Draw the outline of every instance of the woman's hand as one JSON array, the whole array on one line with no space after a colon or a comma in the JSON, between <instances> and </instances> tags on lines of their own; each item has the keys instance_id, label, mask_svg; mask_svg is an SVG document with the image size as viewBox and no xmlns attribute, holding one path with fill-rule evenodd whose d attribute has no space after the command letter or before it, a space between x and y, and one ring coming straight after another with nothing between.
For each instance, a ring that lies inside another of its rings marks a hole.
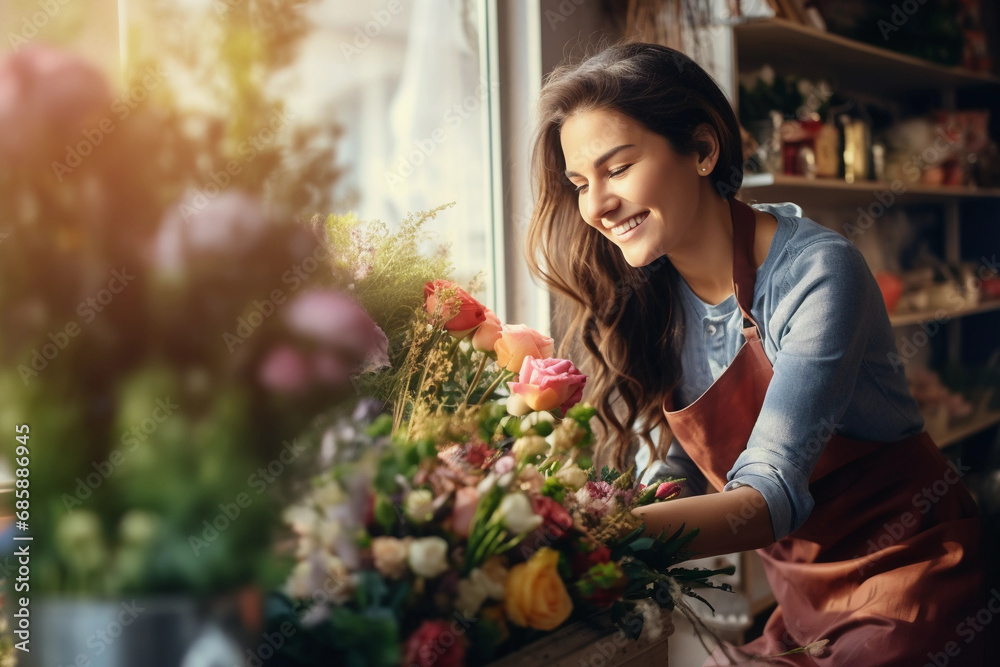
<instances>
[{"instance_id":1,"label":"woman's hand","mask_svg":"<svg viewBox=\"0 0 1000 667\"><path fill-rule=\"evenodd\" d=\"M728 491L685 498L650 505L634 509L633 513L645 522L646 535L657 535L662 531L669 535L674 533L683 523L687 531L698 527L700 531L690 546L699 558L761 548L769 545L775 541L768 507L761 493L749 486L742 486Z\"/></svg>"}]
</instances>

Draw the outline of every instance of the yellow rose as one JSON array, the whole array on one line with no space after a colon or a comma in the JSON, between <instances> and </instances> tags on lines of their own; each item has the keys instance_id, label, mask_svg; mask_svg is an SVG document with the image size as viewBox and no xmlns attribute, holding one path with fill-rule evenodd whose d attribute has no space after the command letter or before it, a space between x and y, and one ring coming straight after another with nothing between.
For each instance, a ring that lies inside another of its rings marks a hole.
<instances>
[{"instance_id":1,"label":"yellow rose","mask_svg":"<svg viewBox=\"0 0 1000 667\"><path fill-rule=\"evenodd\" d=\"M571 614L573 607L572 602L557 569L559 553L549 548L541 548L527 562L516 565L509 572L505 588L505 607L507 616L511 622L521 626L544 630L553 630L564 622Z\"/></svg>"}]
</instances>

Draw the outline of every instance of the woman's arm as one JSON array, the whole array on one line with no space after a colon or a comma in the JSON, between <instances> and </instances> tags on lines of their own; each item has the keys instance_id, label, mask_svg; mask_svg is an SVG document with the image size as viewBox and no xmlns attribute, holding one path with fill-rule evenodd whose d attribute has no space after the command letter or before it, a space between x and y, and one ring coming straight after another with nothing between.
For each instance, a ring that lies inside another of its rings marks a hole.
<instances>
[{"instance_id":1,"label":"woman's arm","mask_svg":"<svg viewBox=\"0 0 1000 667\"><path fill-rule=\"evenodd\" d=\"M742 486L725 492L678 499L637 508L632 512L645 522L647 535L656 535L663 531L669 536L684 524L686 530L697 527L701 530L690 546L699 558L762 548L775 541L769 509L761 493L749 486Z\"/></svg>"}]
</instances>

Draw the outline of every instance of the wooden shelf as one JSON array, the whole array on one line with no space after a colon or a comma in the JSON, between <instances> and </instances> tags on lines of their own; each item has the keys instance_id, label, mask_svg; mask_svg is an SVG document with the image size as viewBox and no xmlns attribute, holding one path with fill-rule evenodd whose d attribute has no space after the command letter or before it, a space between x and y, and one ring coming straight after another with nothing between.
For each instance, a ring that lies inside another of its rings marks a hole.
<instances>
[{"instance_id":1,"label":"wooden shelf","mask_svg":"<svg viewBox=\"0 0 1000 667\"><path fill-rule=\"evenodd\" d=\"M990 427L1000 423L1000 410L990 410L973 417L968 421L958 425L951 427L940 437L935 439L936 443L939 448L944 448L961 440L985 430Z\"/></svg>"},{"instance_id":2,"label":"wooden shelf","mask_svg":"<svg viewBox=\"0 0 1000 667\"><path fill-rule=\"evenodd\" d=\"M991 74L940 65L777 18L749 20L734 26L738 62L742 71L754 70L768 63L779 74L795 74L815 79L826 79L840 89L886 97L920 91L966 88L1000 88L1000 77Z\"/></svg>"},{"instance_id":3,"label":"wooden shelf","mask_svg":"<svg viewBox=\"0 0 1000 667\"><path fill-rule=\"evenodd\" d=\"M750 174L744 177L741 193L741 199L768 202L792 201L800 205L804 202L816 207L863 207L866 211L872 204L885 208L882 202L909 204L963 200L1000 199L1000 188L977 188L953 186L932 186L917 184L903 184L903 190L897 182L898 193L893 192L891 182L861 181L851 183L838 179L812 179L801 176L793 176L777 174Z\"/></svg>"},{"instance_id":4,"label":"wooden shelf","mask_svg":"<svg viewBox=\"0 0 1000 667\"><path fill-rule=\"evenodd\" d=\"M957 318L990 311L1000 310L1000 300L993 300L980 303L975 306L946 311L941 310L933 311L908 313L890 316L890 321L893 327L899 327L928 322L941 321L946 321Z\"/></svg>"}]
</instances>

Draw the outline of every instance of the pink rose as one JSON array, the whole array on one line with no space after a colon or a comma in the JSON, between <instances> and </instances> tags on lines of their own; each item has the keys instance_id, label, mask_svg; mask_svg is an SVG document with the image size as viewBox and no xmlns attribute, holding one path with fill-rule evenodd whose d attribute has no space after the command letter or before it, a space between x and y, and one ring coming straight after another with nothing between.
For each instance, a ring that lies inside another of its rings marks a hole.
<instances>
[{"instance_id":1,"label":"pink rose","mask_svg":"<svg viewBox=\"0 0 1000 667\"><path fill-rule=\"evenodd\" d=\"M470 295L462 288L447 280L440 279L426 282L424 289L425 308L428 313L433 315L440 308L439 314L442 318L445 329L461 337L486 321L486 310L484 306ZM439 305L439 299L443 293L447 293L444 302Z\"/></svg>"},{"instance_id":2,"label":"pink rose","mask_svg":"<svg viewBox=\"0 0 1000 667\"><path fill-rule=\"evenodd\" d=\"M476 330L472 338L472 345L474 349L485 352L491 353L495 351L495 345L500 336L502 326L498 317L492 309L486 309L485 314L485 320Z\"/></svg>"},{"instance_id":3,"label":"pink rose","mask_svg":"<svg viewBox=\"0 0 1000 667\"><path fill-rule=\"evenodd\" d=\"M479 493L475 487L459 487L456 491L454 505L452 515L452 528L455 533L461 537L466 538L468 537L472 521L478 505L479 499Z\"/></svg>"},{"instance_id":4,"label":"pink rose","mask_svg":"<svg viewBox=\"0 0 1000 667\"><path fill-rule=\"evenodd\" d=\"M580 401L587 376L583 374L568 360L547 358L539 359L529 355L524 358L520 371L518 381L508 383L512 395L519 395L533 411L544 411L559 408L566 411Z\"/></svg>"},{"instance_id":5,"label":"pink rose","mask_svg":"<svg viewBox=\"0 0 1000 667\"><path fill-rule=\"evenodd\" d=\"M677 496L681 492L682 488L677 482L666 481L659 484L655 493L655 498L658 500L667 500Z\"/></svg>"},{"instance_id":6,"label":"pink rose","mask_svg":"<svg viewBox=\"0 0 1000 667\"><path fill-rule=\"evenodd\" d=\"M453 630L451 622L444 620L425 620L421 625L406 641L404 649L404 659L400 664L417 667L462 667L464 664L466 641L464 637Z\"/></svg>"},{"instance_id":7,"label":"pink rose","mask_svg":"<svg viewBox=\"0 0 1000 667\"><path fill-rule=\"evenodd\" d=\"M495 344L498 365L510 371L518 371L522 366L525 356L531 356L544 359L551 356L554 352L554 340L523 324L516 325L502 325L500 337Z\"/></svg>"}]
</instances>

